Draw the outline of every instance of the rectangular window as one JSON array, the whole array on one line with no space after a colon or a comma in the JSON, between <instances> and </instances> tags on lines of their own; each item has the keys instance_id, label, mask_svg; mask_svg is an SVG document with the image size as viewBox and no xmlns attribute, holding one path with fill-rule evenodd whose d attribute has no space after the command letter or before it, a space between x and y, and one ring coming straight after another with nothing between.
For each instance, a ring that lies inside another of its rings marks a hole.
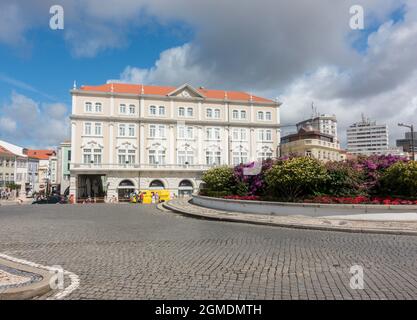
<instances>
[{"instance_id":1,"label":"rectangular window","mask_svg":"<svg viewBox=\"0 0 417 320\"><path fill-rule=\"evenodd\" d=\"M212 118L213 116L213 110L211 109L206 109L206 117L208 118Z\"/></svg>"},{"instance_id":2,"label":"rectangular window","mask_svg":"<svg viewBox=\"0 0 417 320\"><path fill-rule=\"evenodd\" d=\"M263 119L264 121L264 113L261 111L260 110L257 114L257 119L262 121Z\"/></svg>"},{"instance_id":3,"label":"rectangular window","mask_svg":"<svg viewBox=\"0 0 417 320\"><path fill-rule=\"evenodd\" d=\"M206 164L209 165L219 166L221 163L221 152L219 151L207 151L206 154Z\"/></svg>"},{"instance_id":4,"label":"rectangular window","mask_svg":"<svg viewBox=\"0 0 417 320\"><path fill-rule=\"evenodd\" d=\"M184 117L185 115L185 108L181 107L178 109L178 114L180 117Z\"/></svg>"},{"instance_id":5,"label":"rectangular window","mask_svg":"<svg viewBox=\"0 0 417 320\"><path fill-rule=\"evenodd\" d=\"M83 152L83 163L86 164L90 164L91 162L91 156L92 150L90 149L84 149Z\"/></svg>"},{"instance_id":6,"label":"rectangular window","mask_svg":"<svg viewBox=\"0 0 417 320\"><path fill-rule=\"evenodd\" d=\"M85 105L85 112L92 112L92 103L90 102L86 102Z\"/></svg>"},{"instance_id":7,"label":"rectangular window","mask_svg":"<svg viewBox=\"0 0 417 320\"><path fill-rule=\"evenodd\" d=\"M150 125L149 128L149 136L153 138L156 137L156 126L154 125Z\"/></svg>"},{"instance_id":8,"label":"rectangular window","mask_svg":"<svg viewBox=\"0 0 417 320\"><path fill-rule=\"evenodd\" d=\"M120 137L124 137L126 134L126 126L123 124L119 124L119 135Z\"/></svg>"},{"instance_id":9,"label":"rectangular window","mask_svg":"<svg viewBox=\"0 0 417 320\"><path fill-rule=\"evenodd\" d=\"M193 108L187 108L187 117L193 117Z\"/></svg>"},{"instance_id":10,"label":"rectangular window","mask_svg":"<svg viewBox=\"0 0 417 320\"><path fill-rule=\"evenodd\" d=\"M233 110L232 113L232 118L235 119L239 119L239 111L237 110Z\"/></svg>"},{"instance_id":11,"label":"rectangular window","mask_svg":"<svg viewBox=\"0 0 417 320\"><path fill-rule=\"evenodd\" d=\"M159 137L162 138L166 137L165 136L165 126L161 125L158 127L159 135Z\"/></svg>"},{"instance_id":12,"label":"rectangular window","mask_svg":"<svg viewBox=\"0 0 417 320\"><path fill-rule=\"evenodd\" d=\"M220 118L220 109L216 109L214 113L215 118L218 119Z\"/></svg>"},{"instance_id":13,"label":"rectangular window","mask_svg":"<svg viewBox=\"0 0 417 320\"><path fill-rule=\"evenodd\" d=\"M178 152L178 164L181 165L191 165L193 164L194 156L194 152L191 150L181 150L179 151Z\"/></svg>"},{"instance_id":14,"label":"rectangular window","mask_svg":"<svg viewBox=\"0 0 417 320\"><path fill-rule=\"evenodd\" d=\"M220 140L220 128L215 128L214 131L214 137L216 140Z\"/></svg>"},{"instance_id":15,"label":"rectangular window","mask_svg":"<svg viewBox=\"0 0 417 320\"><path fill-rule=\"evenodd\" d=\"M135 105L130 105L129 107L129 111L130 115L134 115L135 113Z\"/></svg>"},{"instance_id":16,"label":"rectangular window","mask_svg":"<svg viewBox=\"0 0 417 320\"><path fill-rule=\"evenodd\" d=\"M119 108L119 113L122 114L126 114L126 106L125 104L121 104Z\"/></svg>"},{"instance_id":17,"label":"rectangular window","mask_svg":"<svg viewBox=\"0 0 417 320\"><path fill-rule=\"evenodd\" d=\"M163 106L159 106L159 115L161 116L165 115L165 107Z\"/></svg>"},{"instance_id":18,"label":"rectangular window","mask_svg":"<svg viewBox=\"0 0 417 320\"><path fill-rule=\"evenodd\" d=\"M266 112L265 115L265 120L270 121L272 120L272 116L271 112Z\"/></svg>"},{"instance_id":19,"label":"rectangular window","mask_svg":"<svg viewBox=\"0 0 417 320\"><path fill-rule=\"evenodd\" d=\"M246 119L246 111L242 110L241 110L240 114L240 118L242 119Z\"/></svg>"},{"instance_id":20,"label":"rectangular window","mask_svg":"<svg viewBox=\"0 0 417 320\"><path fill-rule=\"evenodd\" d=\"M129 137L134 137L135 135L135 125L129 125L128 131L129 133Z\"/></svg>"},{"instance_id":21,"label":"rectangular window","mask_svg":"<svg viewBox=\"0 0 417 320\"><path fill-rule=\"evenodd\" d=\"M101 136L102 134L102 124L100 123L95 123L95 135L97 136Z\"/></svg>"},{"instance_id":22,"label":"rectangular window","mask_svg":"<svg viewBox=\"0 0 417 320\"><path fill-rule=\"evenodd\" d=\"M268 141L272 141L272 131L270 130L266 130L265 136L265 140Z\"/></svg>"},{"instance_id":23,"label":"rectangular window","mask_svg":"<svg viewBox=\"0 0 417 320\"><path fill-rule=\"evenodd\" d=\"M233 135L232 133L233 139L234 140L239 140L239 130L237 129L233 129Z\"/></svg>"},{"instance_id":24,"label":"rectangular window","mask_svg":"<svg viewBox=\"0 0 417 320\"><path fill-rule=\"evenodd\" d=\"M84 125L84 134L87 135L91 135L91 123L87 122Z\"/></svg>"},{"instance_id":25,"label":"rectangular window","mask_svg":"<svg viewBox=\"0 0 417 320\"><path fill-rule=\"evenodd\" d=\"M100 113L102 112L102 104L100 103L96 103L95 106L95 112Z\"/></svg>"},{"instance_id":26,"label":"rectangular window","mask_svg":"<svg viewBox=\"0 0 417 320\"><path fill-rule=\"evenodd\" d=\"M157 112L156 106L150 106L150 107L149 111L150 115L154 116L158 113Z\"/></svg>"},{"instance_id":27,"label":"rectangular window","mask_svg":"<svg viewBox=\"0 0 417 320\"><path fill-rule=\"evenodd\" d=\"M118 163L121 164L125 164L126 162L126 150L122 149L121 148L118 152Z\"/></svg>"},{"instance_id":28,"label":"rectangular window","mask_svg":"<svg viewBox=\"0 0 417 320\"><path fill-rule=\"evenodd\" d=\"M153 165L157 165L158 164L162 165L165 164L165 150L149 150L149 163Z\"/></svg>"}]
</instances>

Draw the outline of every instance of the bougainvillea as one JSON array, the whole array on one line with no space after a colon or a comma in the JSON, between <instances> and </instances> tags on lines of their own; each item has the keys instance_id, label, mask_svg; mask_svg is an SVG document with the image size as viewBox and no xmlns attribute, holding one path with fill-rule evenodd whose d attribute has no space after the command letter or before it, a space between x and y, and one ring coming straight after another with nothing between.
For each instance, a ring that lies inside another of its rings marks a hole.
<instances>
[{"instance_id":1,"label":"bougainvillea","mask_svg":"<svg viewBox=\"0 0 417 320\"><path fill-rule=\"evenodd\" d=\"M230 199L253 200L282 200L300 202L336 203L357 204L377 204L394 205L417 204L417 163L398 156L374 156L366 157L362 156L355 160L349 160L341 162L329 162L325 164L309 157L295 157L293 155L285 158L242 164L232 168L228 167L214 168L205 173L203 179L206 183L206 194Z\"/></svg>"}]
</instances>

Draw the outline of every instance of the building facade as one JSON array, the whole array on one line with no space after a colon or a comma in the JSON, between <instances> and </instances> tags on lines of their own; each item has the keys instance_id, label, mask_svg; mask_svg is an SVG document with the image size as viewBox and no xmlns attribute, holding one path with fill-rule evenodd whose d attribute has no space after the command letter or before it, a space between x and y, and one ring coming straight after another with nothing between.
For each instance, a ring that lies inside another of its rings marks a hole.
<instances>
[{"instance_id":1,"label":"building facade","mask_svg":"<svg viewBox=\"0 0 417 320\"><path fill-rule=\"evenodd\" d=\"M2 140L0 140L0 146L12 153L15 157L14 166L14 170L13 175L9 175L9 182L13 182L19 186L18 192L19 196L23 196L29 183L28 180L28 149L18 146Z\"/></svg>"},{"instance_id":2,"label":"building facade","mask_svg":"<svg viewBox=\"0 0 417 320\"><path fill-rule=\"evenodd\" d=\"M50 158L56 156L56 152L53 150L40 150L30 149L27 153L28 157L38 160L38 188L37 192L45 193L49 193L51 190L51 179Z\"/></svg>"},{"instance_id":3,"label":"building facade","mask_svg":"<svg viewBox=\"0 0 417 320\"><path fill-rule=\"evenodd\" d=\"M156 86L132 85L117 83L109 83L101 86L84 86L72 89L71 142L71 166L70 193L78 200L89 197L117 197L121 200L126 199L131 192L149 189L167 189L179 195L187 194L197 190L201 182L202 173L212 166L237 164L259 159L277 156L280 138L280 103L246 93L233 91L198 89L186 84L177 88Z\"/></svg>"},{"instance_id":4,"label":"building facade","mask_svg":"<svg viewBox=\"0 0 417 320\"><path fill-rule=\"evenodd\" d=\"M71 141L67 141L60 144L57 155L58 161L57 173L58 179L57 183L59 184L59 189L61 194L65 194L66 190L69 189L70 181L70 173L71 151Z\"/></svg>"},{"instance_id":5,"label":"building facade","mask_svg":"<svg viewBox=\"0 0 417 320\"><path fill-rule=\"evenodd\" d=\"M346 159L346 153L340 149L340 145L336 137L332 135L320 132L319 130L314 129L310 124L299 129L297 133L287 135L281 139L281 156L291 156L289 155L307 156L312 157L324 162L331 161L341 161Z\"/></svg>"},{"instance_id":6,"label":"building facade","mask_svg":"<svg viewBox=\"0 0 417 320\"><path fill-rule=\"evenodd\" d=\"M0 190L4 189L11 183L15 183L15 175L16 155L0 145Z\"/></svg>"},{"instance_id":7,"label":"building facade","mask_svg":"<svg viewBox=\"0 0 417 320\"><path fill-rule=\"evenodd\" d=\"M315 130L327 135L333 136L337 142L339 141L338 136L338 131L337 120L335 115L323 114L315 114L309 119L302 121L297 124L297 131L304 127L311 126Z\"/></svg>"},{"instance_id":8,"label":"building facade","mask_svg":"<svg viewBox=\"0 0 417 320\"><path fill-rule=\"evenodd\" d=\"M408 153L412 153L414 149L415 154L416 152L417 154L417 132L413 132L413 140L412 137L411 132L406 132L404 137L405 138L396 140L396 146L402 148L403 151Z\"/></svg>"},{"instance_id":9,"label":"building facade","mask_svg":"<svg viewBox=\"0 0 417 320\"><path fill-rule=\"evenodd\" d=\"M352 124L347 130L347 151L352 154L357 155L361 154L364 155L378 155L387 154L389 151L389 137L388 128L386 124L378 124L374 121L371 121L363 116L362 121Z\"/></svg>"}]
</instances>

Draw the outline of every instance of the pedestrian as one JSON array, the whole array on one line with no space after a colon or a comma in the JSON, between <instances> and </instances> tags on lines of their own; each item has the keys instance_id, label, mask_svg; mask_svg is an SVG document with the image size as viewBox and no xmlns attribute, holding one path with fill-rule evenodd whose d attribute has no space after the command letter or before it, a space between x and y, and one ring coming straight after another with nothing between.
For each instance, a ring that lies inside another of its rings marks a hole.
<instances>
[{"instance_id":1,"label":"pedestrian","mask_svg":"<svg viewBox=\"0 0 417 320\"><path fill-rule=\"evenodd\" d=\"M144 198L144 192L141 192L139 196L139 201L142 205Z\"/></svg>"},{"instance_id":2,"label":"pedestrian","mask_svg":"<svg viewBox=\"0 0 417 320\"><path fill-rule=\"evenodd\" d=\"M157 191L155 194L155 203L157 203L158 204L160 199L159 194Z\"/></svg>"}]
</instances>

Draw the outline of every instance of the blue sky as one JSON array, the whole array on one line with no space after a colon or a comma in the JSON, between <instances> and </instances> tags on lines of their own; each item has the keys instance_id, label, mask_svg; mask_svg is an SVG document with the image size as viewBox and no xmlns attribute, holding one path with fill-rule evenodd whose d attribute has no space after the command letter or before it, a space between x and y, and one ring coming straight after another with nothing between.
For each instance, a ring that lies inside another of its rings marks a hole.
<instances>
[{"instance_id":1,"label":"blue sky","mask_svg":"<svg viewBox=\"0 0 417 320\"><path fill-rule=\"evenodd\" d=\"M105 83L109 78L149 84L178 85L186 82L216 89L231 89L247 91L270 98L278 97L283 103L281 110L283 124L294 123L310 115L312 100L322 113L336 114L339 120L340 135L343 143L345 127L360 119L361 113L390 125L391 140L403 134L394 124L412 118L417 112L417 63L414 55L417 49L417 5L411 0L362 0L318 1L300 0L291 2L280 0L241 0L238 6L232 1L222 3L206 0L195 2L184 0L47 0L41 1L3 0L0 4L0 138L22 146L35 147L50 147L69 137L69 125L68 118L71 99L69 92L75 79L78 85ZM365 30L353 31L349 28L349 7L354 4L362 4L365 10ZM63 6L65 14L65 29L54 31L49 28L49 6L59 3Z\"/></svg>"}]
</instances>

